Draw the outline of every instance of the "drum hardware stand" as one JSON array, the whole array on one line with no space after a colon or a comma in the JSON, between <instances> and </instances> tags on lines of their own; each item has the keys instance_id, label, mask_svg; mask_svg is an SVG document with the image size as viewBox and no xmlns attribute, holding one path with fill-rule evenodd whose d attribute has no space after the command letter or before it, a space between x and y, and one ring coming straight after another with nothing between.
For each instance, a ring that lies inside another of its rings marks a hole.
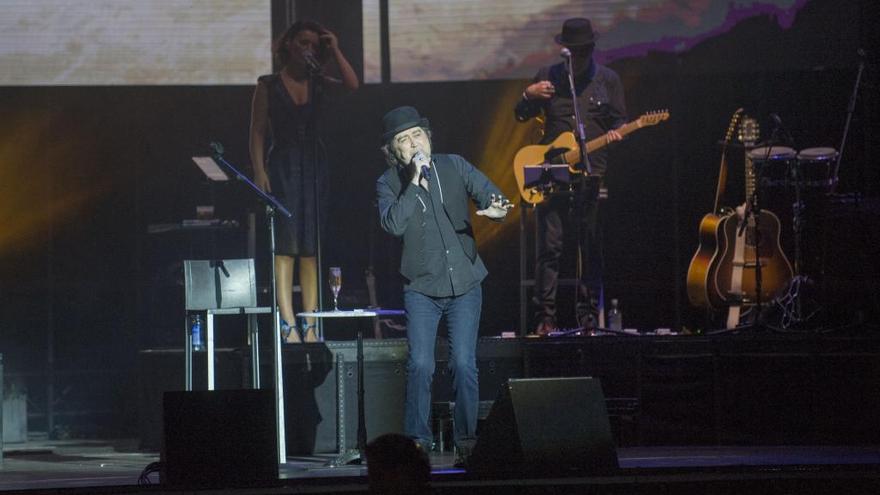
<instances>
[{"instance_id":1,"label":"drum hardware stand","mask_svg":"<svg viewBox=\"0 0 880 495\"><path fill-rule=\"evenodd\" d=\"M780 323L782 329L787 330L797 325L805 323L821 311L822 307L813 300L814 306L809 313L805 315L804 289L816 285L808 276L802 274L803 266L802 252L805 203L802 197L803 180L799 160L791 174L795 189L795 202L793 206L793 225L795 249L794 266L794 276L785 295L779 297L776 301L783 313ZM838 175L843 153L858 95L865 64L865 51L861 48L857 50L860 59L852 93L847 106L847 114L843 133L840 145L838 149L837 159L829 176L830 186L829 194L833 195L838 184Z\"/></svg>"},{"instance_id":2,"label":"drum hardware stand","mask_svg":"<svg viewBox=\"0 0 880 495\"><path fill-rule=\"evenodd\" d=\"M803 189L805 182L799 158L790 171L790 179L794 185L795 195L795 201L792 205L793 221L792 229L794 236L794 275L787 285L787 292L774 299L774 305L778 306L782 313L779 325L780 330L788 330L795 326L799 326L809 320L822 309L818 304L813 303L814 308L807 314L805 314L806 288L814 285L813 280L803 274L803 233L806 205L803 195ZM783 128L781 118L775 114L770 114L775 124L774 133L770 140L774 141L779 131L783 130L789 144L793 144L793 139L788 131ZM833 184L836 184L836 172L835 172Z\"/></svg>"},{"instance_id":3,"label":"drum hardware stand","mask_svg":"<svg viewBox=\"0 0 880 495\"><path fill-rule=\"evenodd\" d=\"M776 298L774 302L783 311L779 326L783 330L788 330L792 327L807 322L822 309L818 305L808 314L804 315L804 288L813 285L813 281L807 276L802 274L803 266L803 255L802 251L805 203L802 196L803 183L800 164L797 161L792 171L792 179L795 190L795 201L792 206L793 214L794 254L794 275L788 285L787 293Z\"/></svg>"}]
</instances>

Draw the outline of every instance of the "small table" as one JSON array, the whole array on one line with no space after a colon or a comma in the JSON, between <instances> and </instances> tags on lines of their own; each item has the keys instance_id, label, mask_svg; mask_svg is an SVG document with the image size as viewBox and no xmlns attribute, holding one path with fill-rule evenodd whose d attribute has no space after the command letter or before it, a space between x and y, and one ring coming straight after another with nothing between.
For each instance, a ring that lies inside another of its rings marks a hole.
<instances>
[{"instance_id":1,"label":"small table","mask_svg":"<svg viewBox=\"0 0 880 495\"><path fill-rule=\"evenodd\" d=\"M357 406L358 414L357 449L346 451L345 445L338 445L339 455L336 459L330 461L330 466L335 467L350 464L358 464L362 463L365 450L367 437L364 410L364 366L363 343L363 329L360 323L357 327L357 343L358 395ZM304 312L298 313L296 317L307 318L373 318L378 316L401 315L406 313L401 310L387 310L379 309L371 310L355 309L351 310Z\"/></svg>"}]
</instances>

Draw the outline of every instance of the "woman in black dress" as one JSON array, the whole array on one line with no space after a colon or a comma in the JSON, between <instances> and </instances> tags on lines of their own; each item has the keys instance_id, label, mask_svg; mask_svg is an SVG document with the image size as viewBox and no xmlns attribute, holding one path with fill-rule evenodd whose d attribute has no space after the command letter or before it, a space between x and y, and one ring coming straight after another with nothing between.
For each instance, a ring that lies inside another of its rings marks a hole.
<instances>
[{"instance_id":1,"label":"woman in black dress","mask_svg":"<svg viewBox=\"0 0 880 495\"><path fill-rule=\"evenodd\" d=\"M293 214L293 219L276 216L276 295L282 322L282 332L290 343L316 341L314 322L310 321L305 335L301 337L296 327L292 301L293 269L298 259L303 311L317 310L318 293L317 280L317 263L318 235L316 218L326 201L327 171L326 157L315 128L316 103L309 99L318 92L311 89L310 67L319 69L316 79L321 85L336 84L354 91L359 85L356 74L340 50L336 36L314 21L297 21L276 42L273 50L281 68L277 73L259 77L253 98L250 133L250 151L256 184L279 199ZM334 59L342 80L323 75L323 65Z\"/></svg>"}]
</instances>

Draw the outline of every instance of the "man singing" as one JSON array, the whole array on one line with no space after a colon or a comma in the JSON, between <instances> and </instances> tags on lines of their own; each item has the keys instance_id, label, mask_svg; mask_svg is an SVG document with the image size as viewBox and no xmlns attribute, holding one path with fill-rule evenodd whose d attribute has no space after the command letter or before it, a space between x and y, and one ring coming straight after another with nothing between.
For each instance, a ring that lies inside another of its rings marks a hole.
<instances>
[{"instance_id":1,"label":"man singing","mask_svg":"<svg viewBox=\"0 0 880 495\"><path fill-rule=\"evenodd\" d=\"M427 451L431 449L433 437L429 421L431 405L431 386L435 365L435 344L439 320L446 316L455 401L454 418L454 439L461 459L466 459L474 445L479 401L476 360L476 347L482 300L481 283L487 271L477 252L469 214L468 197L478 206L477 214L501 221L513 206L489 179L461 156L449 154L433 154L428 122L414 107L402 106L384 115L383 152L389 167L376 183L381 228L402 239L403 247L400 270L405 279L404 294L409 350L404 430Z\"/></svg>"}]
</instances>

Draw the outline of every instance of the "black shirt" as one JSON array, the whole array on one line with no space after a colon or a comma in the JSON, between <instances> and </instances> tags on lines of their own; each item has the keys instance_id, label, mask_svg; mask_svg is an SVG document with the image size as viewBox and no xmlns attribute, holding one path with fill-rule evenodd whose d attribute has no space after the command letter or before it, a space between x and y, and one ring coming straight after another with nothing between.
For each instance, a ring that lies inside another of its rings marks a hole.
<instances>
[{"instance_id":1,"label":"black shirt","mask_svg":"<svg viewBox=\"0 0 880 495\"><path fill-rule=\"evenodd\" d=\"M437 174L433 174L429 187L435 189L429 192L420 187L416 188L420 208L424 208L422 220L424 226L425 264L428 268L423 276L409 282L406 288L434 297L444 297L462 295L482 281L488 273L482 261L478 256L472 263L465 253L453 227L440 202L441 194L438 187Z\"/></svg>"},{"instance_id":2,"label":"black shirt","mask_svg":"<svg viewBox=\"0 0 880 495\"><path fill-rule=\"evenodd\" d=\"M589 69L575 77L575 86L579 108L584 123L587 141L600 136L612 129L616 129L626 122L626 113L623 87L618 75L611 69L593 62ZM555 87L555 94L549 99L520 100L514 112L518 121L526 121L543 112L545 119L545 133L540 144L550 143L563 132L576 130L573 108L567 73L563 62L540 69L534 78L534 82L549 80ZM590 160L596 174L603 175L606 169L607 157L607 148L603 148L590 154Z\"/></svg>"}]
</instances>

